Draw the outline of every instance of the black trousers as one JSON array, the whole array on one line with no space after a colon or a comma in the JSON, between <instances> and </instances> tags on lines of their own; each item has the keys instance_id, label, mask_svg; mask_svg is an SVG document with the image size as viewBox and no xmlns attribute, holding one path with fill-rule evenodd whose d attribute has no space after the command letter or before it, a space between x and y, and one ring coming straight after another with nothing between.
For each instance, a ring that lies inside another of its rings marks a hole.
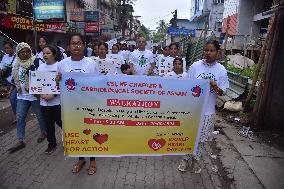
<instances>
[{"instance_id":1,"label":"black trousers","mask_svg":"<svg viewBox=\"0 0 284 189\"><path fill-rule=\"evenodd\" d=\"M47 145L50 147L56 147L57 143L56 144L55 129L55 123L62 129L61 111L61 107L60 105L57 105L53 106L41 106L41 108L44 118L47 130L47 140L49 144Z\"/></svg>"}]
</instances>

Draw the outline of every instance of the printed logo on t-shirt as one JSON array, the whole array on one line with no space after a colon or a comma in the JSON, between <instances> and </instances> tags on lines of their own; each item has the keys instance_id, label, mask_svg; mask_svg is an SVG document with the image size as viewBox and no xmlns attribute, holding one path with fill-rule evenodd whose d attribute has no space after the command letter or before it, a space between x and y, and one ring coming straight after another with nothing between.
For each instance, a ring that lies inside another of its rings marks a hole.
<instances>
[{"instance_id":1,"label":"printed logo on t-shirt","mask_svg":"<svg viewBox=\"0 0 284 189\"><path fill-rule=\"evenodd\" d=\"M69 71L71 72L76 72L85 73L87 72L83 69L77 68L79 69L73 69Z\"/></svg>"},{"instance_id":2,"label":"printed logo on t-shirt","mask_svg":"<svg viewBox=\"0 0 284 189\"><path fill-rule=\"evenodd\" d=\"M199 78L203 79L206 79L216 81L216 78L214 74L210 73L202 73L198 75L197 79L201 79ZM210 89L210 93L213 93L214 91L214 89Z\"/></svg>"},{"instance_id":3,"label":"printed logo on t-shirt","mask_svg":"<svg viewBox=\"0 0 284 189\"><path fill-rule=\"evenodd\" d=\"M145 56L143 54L140 58L139 56L139 61L138 62L139 66L143 67L146 63L147 58L143 57Z\"/></svg>"},{"instance_id":4,"label":"printed logo on t-shirt","mask_svg":"<svg viewBox=\"0 0 284 189\"><path fill-rule=\"evenodd\" d=\"M21 71L20 69L19 80L20 81L22 82L20 83L24 83L25 80L26 70L22 69Z\"/></svg>"}]
</instances>

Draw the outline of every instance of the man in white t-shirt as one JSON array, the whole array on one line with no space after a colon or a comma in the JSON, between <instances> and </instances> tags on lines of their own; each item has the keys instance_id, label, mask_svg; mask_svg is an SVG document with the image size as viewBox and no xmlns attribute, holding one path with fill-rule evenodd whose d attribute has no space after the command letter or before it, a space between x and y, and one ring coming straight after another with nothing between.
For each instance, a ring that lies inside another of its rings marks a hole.
<instances>
[{"instance_id":1,"label":"man in white t-shirt","mask_svg":"<svg viewBox=\"0 0 284 189\"><path fill-rule=\"evenodd\" d=\"M153 71L153 70L155 67L155 62L153 54L151 51L145 49L146 47L146 41L144 37L139 37L137 42L138 48L130 54L129 63L131 65L134 67L135 75L145 75L149 76L152 75Z\"/></svg>"}]
</instances>

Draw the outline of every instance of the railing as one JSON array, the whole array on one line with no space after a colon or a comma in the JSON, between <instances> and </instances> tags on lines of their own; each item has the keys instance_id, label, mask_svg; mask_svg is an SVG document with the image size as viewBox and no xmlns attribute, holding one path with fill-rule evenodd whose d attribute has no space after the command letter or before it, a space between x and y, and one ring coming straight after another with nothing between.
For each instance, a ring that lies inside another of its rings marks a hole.
<instances>
[{"instance_id":1,"label":"railing","mask_svg":"<svg viewBox=\"0 0 284 189\"><path fill-rule=\"evenodd\" d=\"M11 41L16 46L18 43L3 32L0 30L0 60L2 60L2 58L5 54L3 47L4 40L5 41Z\"/></svg>"}]
</instances>

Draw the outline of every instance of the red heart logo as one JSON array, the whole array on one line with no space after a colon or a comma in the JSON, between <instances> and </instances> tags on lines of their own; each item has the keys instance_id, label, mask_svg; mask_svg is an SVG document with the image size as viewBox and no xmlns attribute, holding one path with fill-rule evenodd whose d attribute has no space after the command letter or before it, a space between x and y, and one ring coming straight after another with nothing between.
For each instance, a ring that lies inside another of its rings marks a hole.
<instances>
[{"instance_id":1,"label":"red heart logo","mask_svg":"<svg viewBox=\"0 0 284 189\"><path fill-rule=\"evenodd\" d=\"M86 129L84 131L83 129L83 133L86 135L89 135L91 133L91 129Z\"/></svg>"},{"instance_id":2,"label":"red heart logo","mask_svg":"<svg viewBox=\"0 0 284 189\"><path fill-rule=\"evenodd\" d=\"M163 147L166 143L165 139L161 138L161 139L156 140L158 139L150 139L148 142L149 147L153 149L155 151L156 151Z\"/></svg>"},{"instance_id":3,"label":"red heart logo","mask_svg":"<svg viewBox=\"0 0 284 189\"><path fill-rule=\"evenodd\" d=\"M100 145L108 140L108 134L101 134L97 133L93 135L93 138L97 143L101 144Z\"/></svg>"}]
</instances>

